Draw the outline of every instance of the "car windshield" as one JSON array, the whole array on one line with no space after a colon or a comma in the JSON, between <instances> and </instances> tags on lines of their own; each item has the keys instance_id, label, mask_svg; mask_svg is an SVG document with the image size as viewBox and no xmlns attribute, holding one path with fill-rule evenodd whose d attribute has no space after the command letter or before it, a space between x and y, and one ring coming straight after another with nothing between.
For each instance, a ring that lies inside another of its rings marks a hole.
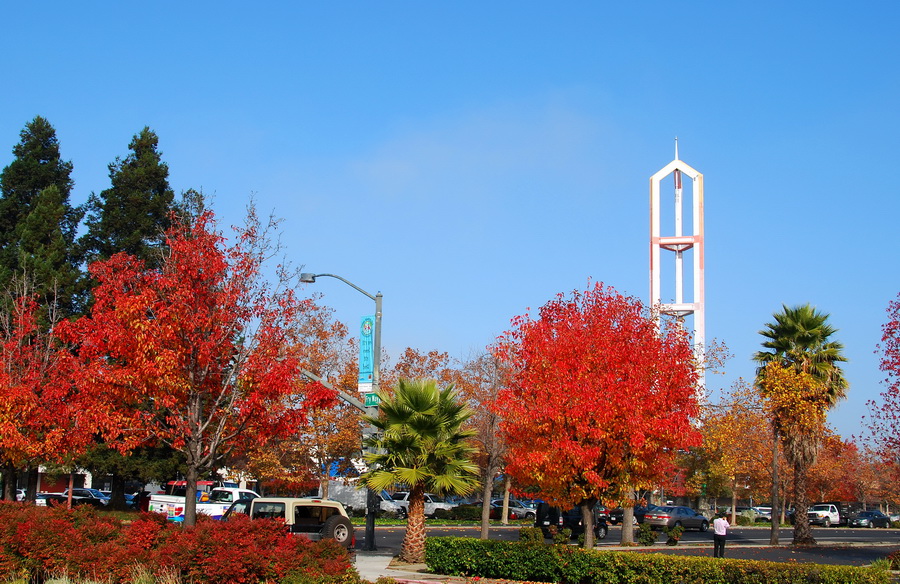
<instances>
[{"instance_id":1,"label":"car windshield","mask_svg":"<svg viewBox=\"0 0 900 584\"><path fill-rule=\"evenodd\" d=\"M432 502L435 503L444 503L445 501L442 497L433 494L429 494L429 498L430 497Z\"/></svg>"},{"instance_id":2,"label":"car windshield","mask_svg":"<svg viewBox=\"0 0 900 584\"><path fill-rule=\"evenodd\" d=\"M215 502L222 502L220 503L229 502L227 503L233 502L234 498L232 491L213 491L210 496L208 500Z\"/></svg>"},{"instance_id":3,"label":"car windshield","mask_svg":"<svg viewBox=\"0 0 900 584\"><path fill-rule=\"evenodd\" d=\"M667 506L665 507L660 507L654 510L655 512L660 513L672 513L675 509L675 507Z\"/></svg>"},{"instance_id":4,"label":"car windshield","mask_svg":"<svg viewBox=\"0 0 900 584\"><path fill-rule=\"evenodd\" d=\"M393 500L398 501L404 501L406 498L406 492L399 492L393 494Z\"/></svg>"},{"instance_id":5,"label":"car windshield","mask_svg":"<svg viewBox=\"0 0 900 584\"><path fill-rule=\"evenodd\" d=\"M830 510L830 505L816 505L812 507L812 511L826 511L826 512Z\"/></svg>"}]
</instances>

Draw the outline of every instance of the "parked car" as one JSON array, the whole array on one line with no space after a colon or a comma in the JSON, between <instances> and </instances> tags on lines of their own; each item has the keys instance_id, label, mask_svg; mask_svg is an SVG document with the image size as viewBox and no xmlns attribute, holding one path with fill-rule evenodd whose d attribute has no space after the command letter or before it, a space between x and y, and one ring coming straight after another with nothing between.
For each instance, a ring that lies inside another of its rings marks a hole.
<instances>
[{"instance_id":1,"label":"parked car","mask_svg":"<svg viewBox=\"0 0 900 584\"><path fill-rule=\"evenodd\" d=\"M660 508L656 505L648 503L648 504L641 506L635 506L633 516L633 524L645 523L645 515L649 512ZM622 522L624 514L624 509L620 507L608 512L609 523L616 525Z\"/></svg>"},{"instance_id":2,"label":"parked car","mask_svg":"<svg viewBox=\"0 0 900 584\"><path fill-rule=\"evenodd\" d=\"M849 518L848 527L868 527L870 528L883 527L887 528L891 526L891 521L889 517L880 511L876 510L870 510L866 511L862 511L855 515Z\"/></svg>"},{"instance_id":3,"label":"parked car","mask_svg":"<svg viewBox=\"0 0 900 584\"><path fill-rule=\"evenodd\" d=\"M541 502L536 510L535 526L541 529L545 537L551 537L554 526L557 530L570 529L572 538L577 539L585 530L582 518L582 513L580 507L574 507L566 511L551 506L545 502ZM605 539L608 534L608 526L604 516L595 517L594 534L597 540Z\"/></svg>"},{"instance_id":4,"label":"parked car","mask_svg":"<svg viewBox=\"0 0 900 584\"><path fill-rule=\"evenodd\" d=\"M602 517L607 523L611 523L610 518L610 514L612 510L607 507L603 505L598 503L594 508L595 517Z\"/></svg>"},{"instance_id":5,"label":"parked car","mask_svg":"<svg viewBox=\"0 0 900 584\"><path fill-rule=\"evenodd\" d=\"M382 512L393 513L401 517L406 517L407 512L405 507L398 502L394 501L390 493L385 490L382 490L379 498L379 507Z\"/></svg>"},{"instance_id":6,"label":"parked car","mask_svg":"<svg viewBox=\"0 0 900 584\"><path fill-rule=\"evenodd\" d=\"M515 499L510 498L508 502L509 519L524 519L533 520L536 515L535 510L525 506L525 504ZM490 503L499 505L502 513L503 499L493 499Z\"/></svg>"},{"instance_id":7,"label":"parked car","mask_svg":"<svg viewBox=\"0 0 900 584\"><path fill-rule=\"evenodd\" d=\"M251 499L240 499L232 504L222 517L224 521L236 514L246 514L252 519L273 519L287 526L291 533L305 536L313 540L330 539L347 548L352 547L355 541L354 528L341 502L325 499L293 498L268 498L259 497Z\"/></svg>"},{"instance_id":8,"label":"parked car","mask_svg":"<svg viewBox=\"0 0 900 584\"><path fill-rule=\"evenodd\" d=\"M681 506L667 506L659 507L646 513L644 517L644 522L656 528L671 528L679 525L685 529L696 529L702 532L707 531L709 524L709 520L702 514L690 508Z\"/></svg>"},{"instance_id":9,"label":"parked car","mask_svg":"<svg viewBox=\"0 0 900 584\"><path fill-rule=\"evenodd\" d=\"M425 493L425 516L432 517L438 509L443 509L448 511L456 506L455 504L446 502L443 498L438 495L430 493ZM392 495L393 501L406 509L408 513L409 501L408 502L409 492L397 492Z\"/></svg>"},{"instance_id":10,"label":"parked car","mask_svg":"<svg viewBox=\"0 0 900 584\"><path fill-rule=\"evenodd\" d=\"M92 488L76 488L72 490L72 506L85 505L91 505L97 507L103 507L109 504L109 498L100 491ZM44 501L46 506L66 505L68 501L68 489L60 493L49 493L45 494Z\"/></svg>"},{"instance_id":11,"label":"parked car","mask_svg":"<svg viewBox=\"0 0 900 584\"><path fill-rule=\"evenodd\" d=\"M503 508L502 499L499 500L492 500L489 504L490 508L489 513L489 518L493 520L502 520ZM466 506L475 507L480 510L483 506L483 501L475 501L475 502L462 505L459 507ZM514 520L521 518L510 506L508 516L508 520Z\"/></svg>"},{"instance_id":12,"label":"parked car","mask_svg":"<svg viewBox=\"0 0 900 584\"><path fill-rule=\"evenodd\" d=\"M764 507L760 506L753 509L757 512L756 521L772 522L772 507Z\"/></svg>"}]
</instances>

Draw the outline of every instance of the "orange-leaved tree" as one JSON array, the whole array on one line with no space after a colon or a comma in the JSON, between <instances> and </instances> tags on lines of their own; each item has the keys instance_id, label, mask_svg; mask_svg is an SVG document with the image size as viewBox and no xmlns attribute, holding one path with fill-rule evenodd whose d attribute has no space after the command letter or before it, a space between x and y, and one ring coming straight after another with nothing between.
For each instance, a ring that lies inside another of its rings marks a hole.
<instances>
[{"instance_id":1,"label":"orange-leaved tree","mask_svg":"<svg viewBox=\"0 0 900 584\"><path fill-rule=\"evenodd\" d=\"M5 306L0 313L0 462L3 468L5 490L3 499L15 500L15 471L48 462L68 464L88 447L94 434L104 423L93 406L94 396L76 390L73 381L76 377L77 363L67 349L40 323L41 317L52 323L56 321L52 307L41 307L25 278L14 282L16 290L1 303Z\"/></svg>"},{"instance_id":2,"label":"orange-leaved tree","mask_svg":"<svg viewBox=\"0 0 900 584\"><path fill-rule=\"evenodd\" d=\"M677 451L698 444L700 435L691 423L698 414L697 367L688 335L676 324L660 327L639 301L598 283L586 291L558 297L542 306L536 319L526 315L513 319L513 327L496 345L495 354L512 365L513 372L509 385L500 392L498 402L505 418L503 428L509 448L506 470L520 484L536 484L546 500L555 505L580 505L586 527L585 547L593 546L593 506L597 501L620 502L637 489L650 487L667 474ZM623 539L630 540L631 530L623 530Z\"/></svg>"},{"instance_id":3,"label":"orange-leaved tree","mask_svg":"<svg viewBox=\"0 0 900 584\"><path fill-rule=\"evenodd\" d=\"M794 543L801 545L816 544L811 534L807 516L808 500L807 491L808 471L816 459L819 445L825 433L825 423L829 401L825 385L809 373L772 361L765 366L758 380L758 384L765 401L773 427L781 440L785 456L794 471L795 522Z\"/></svg>"},{"instance_id":4,"label":"orange-leaved tree","mask_svg":"<svg viewBox=\"0 0 900 584\"><path fill-rule=\"evenodd\" d=\"M185 526L196 521L196 483L202 474L214 469L229 450L239 447L244 434L260 440L286 433L304 418L307 408L334 398L320 384L298 385L299 359L291 350L289 328L305 305L294 297L287 274L280 270L276 284L268 283L263 276L264 261L277 251L270 240L278 223L261 224L251 206L245 225L237 231L230 246L218 231L211 211L175 221L167 234L167 253L157 269L146 269L142 262L123 253L90 265L91 274L98 281L90 314L63 328L60 334L77 343L84 370L79 381L82 390L105 398L105 415L119 419L119 427L128 429L108 439L124 451L151 435L185 454L186 462Z\"/></svg>"}]
</instances>

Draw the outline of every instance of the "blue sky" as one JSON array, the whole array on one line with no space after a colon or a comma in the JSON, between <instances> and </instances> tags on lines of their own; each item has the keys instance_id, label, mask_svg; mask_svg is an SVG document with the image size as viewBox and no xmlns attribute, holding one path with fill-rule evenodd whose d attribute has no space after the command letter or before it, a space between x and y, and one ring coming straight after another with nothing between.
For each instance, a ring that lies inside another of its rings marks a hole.
<instances>
[{"instance_id":1,"label":"blue sky","mask_svg":"<svg viewBox=\"0 0 900 584\"><path fill-rule=\"evenodd\" d=\"M384 347L394 356L407 346L467 357L507 330L510 318L596 280L648 300L648 178L673 158L673 139L679 136L681 158L705 175L707 335L725 342L734 356L709 385L717 388L754 373L750 355L760 347L757 332L783 304L811 303L830 314L848 356L849 398L829 418L843 435L859 434L866 403L881 391L876 349L888 302L900 292L896 246L898 203L895 170L900 152L900 34L900 4L889 2L622 2L477 2L260 3L156 2L13 3L5 7L0 29L5 81L0 106L0 167L8 164L21 128L37 114L55 125L64 158L74 163L74 204L109 186L107 167L145 124L158 133L173 189L202 188L225 225L239 222L251 194L261 210L283 217L289 258L309 271L338 273L370 292L384 292ZM372 303L334 279L314 284L340 318L355 324Z\"/></svg>"}]
</instances>

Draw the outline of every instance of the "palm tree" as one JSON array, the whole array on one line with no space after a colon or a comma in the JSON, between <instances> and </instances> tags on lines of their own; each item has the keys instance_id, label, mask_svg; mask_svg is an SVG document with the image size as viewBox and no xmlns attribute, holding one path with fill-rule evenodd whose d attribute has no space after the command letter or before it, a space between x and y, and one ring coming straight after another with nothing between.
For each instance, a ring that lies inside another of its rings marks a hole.
<instances>
[{"instance_id":1,"label":"palm tree","mask_svg":"<svg viewBox=\"0 0 900 584\"><path fill-rule=\"evenodd\" d=\"M791 308L783 304L783 311L773 315L775 322L766 324L766 328L758 333L769 339L761 344L770 351L758 351L753 357L760 365L756 375L761 376L766 363L777 361L784 365L809 374L822 383L830 406L845 398L848 385L838 364L847 360L842 353L844 348L842 344L828 339L838 330L827 322L829 315L818 311L808 304Z\"/></svg>"},{"instance_id":2,"label":"palm tree","mask_svg":"<svg viewBox=\"0 0 900 584\"><path fill-rule=\"evenodd\" d=\"M410 490L406 535L401 548L400 559L412 563L421 563L424 559L425 535L424 496L426 492L464 495L473 491L478 484L479 468L471 459L478 450L470 440L476 432L463 427L473 412L459 401L452 385L440 390L434 380L409 381L400 379L393 395L381 395L380 413L378 417L364 417L365 421L376 428L376 434L364 441L371 453L364 456L371 469L362 475L361 482L369 488L379 490L402 485Z\"/></svg>"},{"instance_id":3,"label":"palm tree","mask_svg":"<svg viewBox=\"0 0 900 584\"><path fill-rule=\"evenodd\" d=\"M848 384L838 363L847 362L843 354L843 344L829 339L838 330L827 323L829 315L807 304L790 308L783 304L783 311L773 314L774 322L770 322L758 333L767 339L761 344L769 351L758 351L753 358L761 365L757 370L756 385L765 392L767 365L774 363L794 372L798 391L808 392L810 382L820 394L818 399L806 400L813 407L829 409L846 396ZM776 441L780 436L788 463L794 467L795 514L794 544L816 544L810 530L807 514L806 476L808 468L815 462L821 430L800 423L794 418L804 413L799 411L783 410L772 420ZM778 492L773 484L773 506ZM774 460L773 469L778 464Z\"/></svg>"}]
</instances>

